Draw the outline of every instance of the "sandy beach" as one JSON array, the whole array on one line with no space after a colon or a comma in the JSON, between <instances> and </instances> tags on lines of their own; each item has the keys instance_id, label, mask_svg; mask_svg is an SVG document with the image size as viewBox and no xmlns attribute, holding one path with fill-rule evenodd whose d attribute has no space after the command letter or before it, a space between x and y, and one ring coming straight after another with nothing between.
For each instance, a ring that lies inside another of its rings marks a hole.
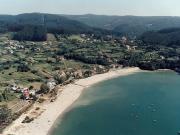
<instances>
[{"instance_id":1,"label":"sandy beach","mask_svg":"<svg viewBox=\"0 0 180 135\"><path fill-rule=\"evenodd\" d=\"M85 88L89 87L93 85L102 81L121 76L123 76L135 73L140 71L140 69L138 68L124 68L126 69L122 69L110 71L108 73L100 74L88 78L77 80L74 84L70 84L64 87L63 86L63 91L59 94L57 99L53 102L52 103L48 102L45 103L40 105L36 103L36 104L33 105L32 109L23 114L8 127L4 131L3 135L11 134L16 135L47 135L49 131L58 117L62 115L79 97ZM30 123L26 123L26 124L21 123L27 115L32 115L34 114L37 107L39 107L39 116Z\"/></svg>"}]
</instances>

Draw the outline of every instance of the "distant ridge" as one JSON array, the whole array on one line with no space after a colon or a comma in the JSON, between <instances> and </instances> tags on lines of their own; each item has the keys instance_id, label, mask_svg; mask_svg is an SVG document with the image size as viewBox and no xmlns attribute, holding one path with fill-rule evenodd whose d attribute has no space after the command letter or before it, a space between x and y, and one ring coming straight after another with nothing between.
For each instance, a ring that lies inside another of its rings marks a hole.
<instances>
[{"instance_id":1,"label":"distant ridge","mask_svg":"<svg viewBox=\"0 0 180 135\"><path fill-rule=\"evenodd\" d=\"M72 34L87 33L87 34L91 33L104 34L119 34L117 35L132 37L130 38L138 37L144 33L144 32L151 31L155 30L155 31L167 28L169 28L176 27L174 28L180 27L180 17L162 16L134 16L130 15L124 16L120 16L112 15L114 16L106 15L96 15L92 14L80 15L63 15L40 13L24 13L26 14L14 15L0 15L0 32L4 32L11 31L16 32L22 30L24 26L28 25L39 26L45 26L47 32L61 34Z\"/></svg>"},{"instance_id":2,"label":"distant ridge","mask_svg":"<svg viewBox=\"0 0 180 135\"><path fill-rule=\"evenodd\" d=\"M77 33L84 32L92 30L92 28L80 22L73 20L68 19L65 17L57 15L44 14L36 13L29 13L27 14L22 14L14 16L5 15L1 15L0 18L1 26L2 28L6 28L7 31L18 31L22 27L26 25L35 25L33 26L43 25L47 27L48 31L52 32L63 33L63 32L68 33Z\"/></svg>"},{"instance_id":3,"label":"distant ridge","mask_svg":"<svg viewBox=\"0 0 180 135\"><path fill-rule=\"evenodd\" d=\"M89 26L94 27L110 30L121 33L125 35L128 35L132 37L135 36L139 36L145 32L148 31L156 30L160 30L165 28L180 27L180 17L168 16L136 16L130 15L124 16L120 16L112 15L114 16L104 15L100 15L88 14L86 15L63 15L66 17L71 19L76 20L85 24Z\"/></svg>"}]
</instances>

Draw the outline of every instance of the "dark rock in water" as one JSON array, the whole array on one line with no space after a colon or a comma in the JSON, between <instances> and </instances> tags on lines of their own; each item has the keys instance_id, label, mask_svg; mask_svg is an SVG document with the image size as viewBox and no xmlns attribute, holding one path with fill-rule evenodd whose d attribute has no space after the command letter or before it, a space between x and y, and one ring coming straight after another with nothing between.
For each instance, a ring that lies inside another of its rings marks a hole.
<instances>
[{"instance_id":1,"label":"dark rock in water","mask_svg":"<svg viewBox=\"0 0 180 135\"><path fill-rule=\"evenodd\" d=\"M157 120L153 120L153 123L157 123Z\"/></svg>"},{"instance_id":2,"label":"dark rock in water","mask_svg":"<svg viewBox=\"0 0 180 135\"><path fill-rule=\"evenodd\" d=\"M158 110L154 109L153 108L152 112L156 112Z\"/></svg>"},{"instance_id":3,"label":"dark rock in water","mask_svg":"<svg viewBox=\"0 0 180 135\"><path fill-rule=\"evenodd\" d=\"M175 70L179 75L180 73L180 69L178 68L176 68Z\"/></svg>"},{"instance_id":4,"label":"dark rock in water","mask_svg":"<svg viewBox=\"0 0 180 135\"><path fill-rule=\"evenodd\" d=\"M180 131L179 132L178 130L177 135L180 135Z\"/></svg>"}]
</instances>

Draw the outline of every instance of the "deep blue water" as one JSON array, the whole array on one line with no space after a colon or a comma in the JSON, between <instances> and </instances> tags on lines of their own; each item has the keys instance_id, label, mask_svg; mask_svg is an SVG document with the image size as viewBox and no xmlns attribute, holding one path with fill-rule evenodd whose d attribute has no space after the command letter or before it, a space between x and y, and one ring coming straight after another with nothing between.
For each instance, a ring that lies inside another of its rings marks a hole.
<instances>
[{"instance_id":1,"label":"deep blue water","mask_svg":"<svg viewBox=\"0 0 180 135\"><path fill-rule=\"evenodd\" d=\"M180 131L180 76L173 72L143 72L131 75L118 78L110 80L97 84L85 91L75 104L73 106L71 110L64 115L61 121L53 131L52 135L177 135L177 132Z\"/></svg>"}]
</instances>

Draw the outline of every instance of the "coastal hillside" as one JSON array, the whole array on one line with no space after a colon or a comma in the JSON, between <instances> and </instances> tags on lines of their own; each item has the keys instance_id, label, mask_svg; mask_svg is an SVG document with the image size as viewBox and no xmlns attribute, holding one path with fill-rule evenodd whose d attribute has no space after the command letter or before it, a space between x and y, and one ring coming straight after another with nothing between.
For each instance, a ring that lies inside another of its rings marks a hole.
<instances>
[{"instance_id":1,"label":"coastal hillside","mask_svg":"<svg viewBox=\"0 0 180 135\"><path fill-rule=\"evenodd\" d=\"M139 0L26 0L4 0L0 5L0 135L153 135L180 135L180 123L179 119L180 109L179 97L180 93L180 17L180 0Z\"/></svg>"},{"instance_id":2,"label":"coastal hillside","mask_svg":"<svg viewBox=\"0 0 180 135\"><path fill-rule=\"evenodd\" d=\"M164 29L159 31L155 31L145 32L140 38L140 40L142 40L144 44L156 45L156 46L160 45L169 46L180 46L180 28L170 28L168 29Z\"/></svg>"},{"instance_id":3,"label":"coastal hillside","mask_svg":"<svg viewBox=\"0 0 180 135\"><path fill-rule=\"evenodd\" d=\"M106 73L112 69L117 69L125 67L137 67L144 70L170 69L175 71L180 72L180 53L179 40L180 28L167 28L162 30L146 32L138 39L129 38L129 36L125 34L119 35L110 30L92 27L77 21L74 21L58 15L40 14L22 14L15 16L0 16L0 22L1 29L0 38L0 117L2 118L0 121L0 133L10 124L16 119L33 104L38 105L33 111L34 111L36 115L27 114L19 121L22 123L30 123L30 124L38 118L43 110L42 103L49 102L56 102L58 96L58 92L61 92L61 86L65 86L79 79L84 79L99 74ZM141 33L138 26L131 25L130 27L134 27L138 32ZM132 32L124 30L130 34Z\"/></svg>"}]
</instances>

